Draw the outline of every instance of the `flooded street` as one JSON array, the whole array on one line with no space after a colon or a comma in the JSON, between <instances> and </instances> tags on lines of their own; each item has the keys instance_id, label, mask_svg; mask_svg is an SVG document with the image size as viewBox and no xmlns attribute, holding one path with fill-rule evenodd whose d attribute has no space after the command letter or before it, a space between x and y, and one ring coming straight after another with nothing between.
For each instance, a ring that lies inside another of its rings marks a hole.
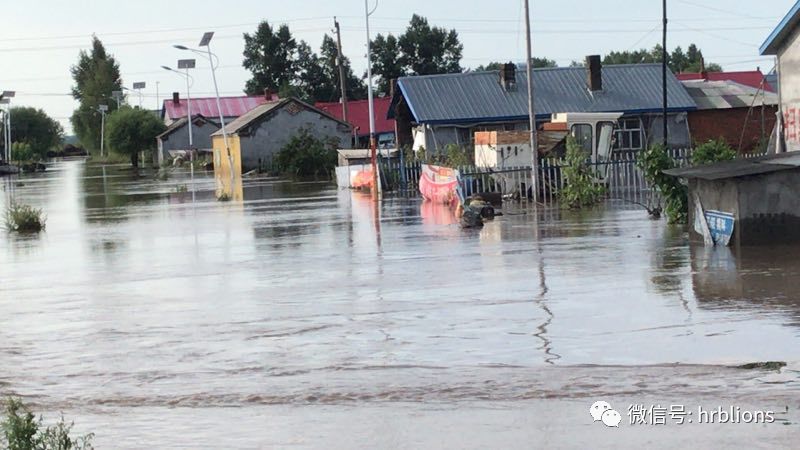
<instances>
[{"instance_id":1,"label":"flooded street","mask_svg":"<svg viewBox=\"0 0 800 450\"><path fill-rule=\"evenodd\" d=\"M414 199L387 197L376 212L368 195L338 190L330 184L245 180L244 203L215 201L211 176L198 172L193 185L184 171L161 180L149 172L139 178L123 167L86 166L81 160L57 163L44 174L1 179L0 208L12 199L44 209L48 230L36 237L1 234L0 251L0 394L21 396L49 419L62 412L81 431L95 431L97 448L566 448L625 444L670 448L679 445L776 447L793 445L800 436L800 248L783 247L734 252L690 246L686 234L626 203L610 202L605 208L584 212L504 208L506 214L478 231L461 230L449 211ZM627 405L638 403L775 410L775 424L629 426ZM619 431L592 423L587 409L596 399L611 402L624 417ZM765 361L787 362L782 370L745 370L732 366Z\"/></svg>"}]
</instances>

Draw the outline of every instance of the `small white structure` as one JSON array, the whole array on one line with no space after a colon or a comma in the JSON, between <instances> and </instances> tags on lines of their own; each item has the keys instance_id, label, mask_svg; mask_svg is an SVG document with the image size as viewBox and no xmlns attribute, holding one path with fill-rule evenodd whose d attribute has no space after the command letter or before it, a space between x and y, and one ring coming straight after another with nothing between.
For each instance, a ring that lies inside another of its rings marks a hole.
<instances>
[{"instance_id":1,"label":"small white structure","mask_svg":"<svg viewBox=\"0 0 800 450\"><path fill-rule=\"evenodd\" d=\"M531 162L530 131L481 131L474 134L475 143L474 158L476 167L489 168L501 168L530 166Z\"/></svg>"}]
</instances>

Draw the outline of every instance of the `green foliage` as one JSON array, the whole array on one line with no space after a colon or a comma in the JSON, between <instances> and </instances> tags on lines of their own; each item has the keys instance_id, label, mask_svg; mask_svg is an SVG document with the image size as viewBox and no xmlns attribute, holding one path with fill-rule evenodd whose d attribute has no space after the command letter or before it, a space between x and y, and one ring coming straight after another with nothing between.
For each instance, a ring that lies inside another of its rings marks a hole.
<instances>
[{"instance_id":1,"label":"green foliage","mask_svg":"<svg viewBox=\"0 0 800 450\"><path fill-rule=\"evenodd\" d=\"M245 91L250 95L262 95L265 89L278 92L281 97L297 97L311 103L318 101L337 101L341 95L337 62L338 48L333 38L326 34L324 35L319 56L304 40L297 42L287 25L281 25L276 31L264 20L253 35L245 34L244 67L252 72L252 78L246 82ZM366 96L366 86L360 79L354 76L349 59L345 57L342 61L345 72L346 88L349 99L360 99Z\"/></svg>"},{"instance_id":2,"label":"green foliage","mask_svg":"<svg viewBox=\"0 0 800 450\"><path fill-rule=\"evenodd\" d=\"M22 142L14 142L11 147L11 159L14 161L26 162L34 160L36 156L30 143Z\"/></svg>"},{"instance_id":3,"label":"green foliage","mask_svg":"<svg viewBox=\"0 0 800 450\"><path fill-rule=\"evenodd\" d=\"M306 129L300 129L278 153L275 158L275 167L281 174L299 177L306 177L324 175L329 177L337 162L336 148L338 143L334 138L327 141L316 138Z\"/></svg>"},{"instance_id":4,"label":"green foliage","mask_svg":"<svg viewBox=\"0 0 800 450\"><path fill-rule=\"evenodd\" d=\"M604 186L595 183L588 161L588 155L577 142L574 137L569 136L567 140L567 147L565 159L565 164L562 169L562 173L565 180L566 184L560 193L560 199L563 206L572 209L578 209L592 206L600 202L605 194L605 190Z\"/></svg>"},{"instance_id":5,"label":"green foliage","mask_svg":"<svg viewBox=\"0 0 800 450\"><path fill-rule=\"evenodd\" d=\"M15 143L19 142L28 144L30 147L31 155L26 160L46 158L47 152L56 148L60 145L63 137L63 129L60 123L48 116L43 110L30 107L16 107L11 109L12 125L12 135Z\"/></svg>"},{"instance_id":6,"label":"green foliage","mask_svg":"<svg viewBox=\"0 0 800 450\"><path fill-rule=\"evenodd\" d=\"M42 428L42 418L37 420L35 416L20 400L11 398L6 401L4 411L4 417L0 425L3 433L1 442L7 450L93 450L91 442L94 436L91 434L75 438L70 437L73 424L67 424L62 416L59 422L53 426Z\"/></svg>"},{"instance_id":7,"label":"green foliage","mask_svg":"<svg viewBox=\"0 0 800 450\"><path fill-rule=\"evenodd\" d=\"M680 46L676 47L667 57L667 63L670 70L675 73L688 72L700 72L702 68L703 55L701 50L694 44L690 44L685 54ZM632 51L626 51L620 52L612 51L603 58L603 64L628 64L651 63L660 63L663 51L661 45L657 45L651 50L643 49ZM723 70L718 64L710 63L705 65L706 72L715 72Z\"/></svg>"},{"instance_id":8,"label":"green foliage","mask_svg":"<svg viewBox=\"0 0 800 450\"><path fill-rule=\"evenodd\" d=\"M46 220L41 209L37 209L25 204L12 203L6 207L4 220L6 229L11 232L28 233L36 233L44 230Z\"/></svg>"},{"instance_id":9,"label":"green foliage","mask_svg":"<svg viewBox=\"0 0 800 450\"><path fill-rule=\"evenodd\" d=\"M691 157L691 161L692 165L697 165L708 164L721 161L733 160L736 156L736 151L727 144L722 138L715 140L710 140L696 147L693 151Z\"/></svg>"},{"instance_id":10,"label":"green foliage","mask_svg":"<svg viewBox=\"0 0 800 450\"><path fill-rule=\"evenodd\" d=\"M156 116L146 110L126 106L108 116L106 128L107 141L114 151L129 156L133 166L138 168L139 151L153 151L156 147L156 136L165 130L165 124Z\"/></svg>"},{"instance_id":11,"label":"green foliage","mask_svg":"<svg viewBox=\"0 0 800 450\"><path fill-rule=\"evenodd\" d=\"M677 167L676 163L668 154L665 148L661 145L653 145L641 152L640 157L637 163L642 171L647 182L658 189L665 201L664 210L670 223L686 223L688 216L688 188L680 182L678 178L663 174L664 171Z\"/></svg>"},{"instance_id":12,"label":"green foliage","mask_svg":"<svg viewBox=\"0 0 800 450\"><path fill-rule=\"evenodd\" d=\"M99 105L104 104L108 106L110 113L116 109L116 103L112 97L112 92L121 90L122 83L119 66L114 57L107 53L102 43L97 37L93 37L91 53L80 51L78 63L70 69L75 84L72 89L72 96L81 103L79 108L75 110L71 118L73 128L83 147L91 151L99 149L101 129L101 115L98 111Z\"/></svg>"},{"instance_id":13,"label":"green foliage","mask_svg":"<svg viewBox=\"0 0 800 450\"><path fill-rule=\"evenodd\" d=\"M252 78L246 82L245 91L248 95L262 95L265 89L276 91L285 83L291 83L297 71L294 55L297 48L297 42L292 36L287 25L281 25L276 31L266 20L261 22L254 34L244 33L245 44L243 66L252 73Z\"/></svg>"},{"instance_id":14,"label":"green foliage","mask_svg":"<svg viewBox=\"0 0 800 450\"><path fill-rule=\"evenodd\" d=\"M379 33L371 43L371 47L373 56L372 69L373 74L379 77L378 90L382 95L388 95L390 90L390 81L406 74L423 75L446 73L457 73L462 71L460 63L462 57L463 47L459 40L456 30L430 26L426 18L414 14L405 32L398 37L389 34L385 37Z\"/></svg>"},{"instance_id":15,"label":"green foliage","mask_svg":"<svg viewBox=\"0 0 800 450\"><path fill-rule=\"evenodd\" d=\"M558 67L556 61L545 58L531 57L533 68L553 68ZM494 71L501 70L503 66L503 63L493 61L484 66L485 65L478 66L475 70L476 72L487 71Z\"/></svg>"}]
</instances>

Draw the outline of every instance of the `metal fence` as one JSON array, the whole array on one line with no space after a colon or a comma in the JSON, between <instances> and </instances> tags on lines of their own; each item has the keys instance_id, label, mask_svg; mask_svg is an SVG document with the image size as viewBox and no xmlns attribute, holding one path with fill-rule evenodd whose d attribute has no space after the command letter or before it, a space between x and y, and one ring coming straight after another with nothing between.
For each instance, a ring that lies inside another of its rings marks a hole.
<instances>
[{"instance_id":1,"label":"metal fence","mask_svg":"<svg viewBox=\"0 0 800 450\"><path fill-rule=\"evenodd\" d=\"M608 198L649 205L660 203L660 196L647 182L638 164L639 151L626 152L614 152L610 160L598 163L589 163L590 169L598 180L606 186ZM462 192L467 196L486 192L499 193L505 196L526 201L532 199L532 175L530 166L497 168L468 166L456 168L460 171ZM561 158L542 158L539 167L539 201L546 204L557 202L559 194L567 182L561 171L567 163ZM411 193L418 193L418 184L421 172L421 162L406 163L402 168L397 161L385 161L380 164L385 187L390 190L404 190ZM684 148L668 150L680 168L688 165L693 149ZM764 154L741 154L740 158L758 157Z\"/></svg>"}]
</instances>

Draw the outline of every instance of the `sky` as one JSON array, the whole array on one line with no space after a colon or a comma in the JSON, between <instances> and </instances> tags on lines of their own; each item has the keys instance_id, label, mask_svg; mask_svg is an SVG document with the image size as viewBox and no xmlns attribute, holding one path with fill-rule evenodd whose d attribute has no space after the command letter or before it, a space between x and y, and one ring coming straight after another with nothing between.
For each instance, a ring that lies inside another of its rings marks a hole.
<instances>
[{"instance_id":1,"label":"sky","mask_svg":"<svg viewBox=\"0 0 800 450\"><path fill-rule=\"evenodd\" d=\"M0 23L0 90L17 90L13 105L40 107L63 124L66 132L70 133L69 117L78 105L69 94L73 84L69 68L76 63L80 49L89 49L92 34L96 34L119 62L125 87L131 88L134 82L146 82L141 99L145 107L154 109L173 92L187 93L183 78L159 68L163 65L175 67L177 59L192 57L189 53L172 48L173 43L196 47L204 31L215 31L211 49L221 58L217 74L221 95L241 95L249 73L242 67L243 33L254 32L259 22L267 19L271 24L286 23L297 40L305 40L318 52L324 33L332 33L334 16L338 17L342 30L343 52L350 60L358 76L366 70L366 48L365 3L357 0L230 0L226 2L202 0L140 0L136 1L42 0L17 1L1 0L3 19ZM661 0L579 0L531 1L533 56L549 58L564 66L587 55L652 47L661 41ZM668 48L696 43L708 62L720 63L725 70L772 70L775 59L758 55L758 47L796 1L790 0L668 0L669 29ZM491 61L525 61L523 0L478 1L474 0L379 0L370 20L370 34L403 34L413 13L427 17L431 25L456 29L464 46L462 66L473 68ZM197 56L197 67L193 72L192 97L213 96L213 84L208 62ZM138 106L140 97L132 94L128 102Z\"/></svg>"}]
</instances>

